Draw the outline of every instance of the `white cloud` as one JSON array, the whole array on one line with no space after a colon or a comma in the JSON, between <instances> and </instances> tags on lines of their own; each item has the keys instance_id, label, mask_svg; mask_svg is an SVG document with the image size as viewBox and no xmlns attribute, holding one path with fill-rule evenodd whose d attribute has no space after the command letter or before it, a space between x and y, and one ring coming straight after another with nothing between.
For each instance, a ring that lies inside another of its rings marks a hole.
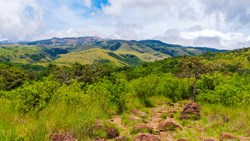
<instances>
[{"instance_id":1,"label":"white cloud","mask_svg":"<svg viewBox=\"0 0 250 141\"><path fill-rule=\"evenodd\" d=\"M250 40L250 36L249 36L246 38L247 42L249 42Z\"/></svg>"},{"instance_id":2,"label":"white cloud","mask_svg":"<svg viewBox=\"0 0 250 141\"><path fill-rule=\"evenodd\" d=\"M92 4L92 0L83 0L84 5L89 8L91 8Z\"/></svg>"},{"instance_id":3,"label":"white cloud","mask_svg":"<svg viewBox=\"0 0 250 141\"><path fill-rule=\"evenodd\" d=\"M179 30L174 29L166 31L165 35L155 37L156 39L160 39L167 42L173 42L187 46L198 46L211 47L223 49L233 49L245 46L250 46L248 45L250 37L238 32L226 32L226 33L218 31L211 29L194 28L192 27L193 28L189 28L184 31L180 32ZM192 29L194 30L189 30Z\"/></svg>"},{"instance_id":4,"label":"white cloud","mask_svg":"<svg viewBox=\"0 0 250 141\"><path fill-rule=\"evenodd\" d=\"M164 0L109 0L109 4L101 6L101 10L94 5L101 1L83 0L59 0L55 1L47 0L0 0L0 38L7 38L13 40L34 40L44 38L74 36L100 36L106 38L131 39L160 39L166 42L177 44L199 46L204 46L222 48L239 48L243 46L249 46L250 39L249 35L250 31L250 0L224 0L220 1L216 0ZM80 4L78 7L76 4Z\"/></svg>"},{"instance_id":5,"label":"white cloud","mask_svg":"<svg viewBox=\"0 0 250 141\"><path fill-rule=\"evenodd\" d=\"M3 36L1 37L7 38L11 40L23 40L32 37L32 35L40 30L42 22L43 22L43 10L35 0L7 0L5 1L1 0L0 3L0 14L1 12L0 19L0 28L1 32L0 33L0 37Z\"/></svg>"}]
</instances>

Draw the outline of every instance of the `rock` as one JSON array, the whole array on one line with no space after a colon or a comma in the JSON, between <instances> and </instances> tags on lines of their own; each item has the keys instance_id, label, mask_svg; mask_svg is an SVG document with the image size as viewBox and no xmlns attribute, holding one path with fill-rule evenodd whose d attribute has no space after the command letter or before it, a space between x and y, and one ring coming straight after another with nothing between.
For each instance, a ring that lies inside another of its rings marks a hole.
<instances>
[{"instance_id":1,"label":"rock","mask_svg":"<svg viewBox=\"0 0 250 141\"><path fill-rule=\"evenodd\" d=\"M221 141L226 140L237 140L237 137L232 134L223 132L221 135Z\"/></svg>"},{"instance_id":2,"label":"rock","mask_svg":"<svg viewBox=\"0 0 250 141\"><path fill-rule=\"evenodd\" d=\"M148 125L142 123L140 124L139 124L135 126L134 127L133 131L136 133L151 133L152 135L153 131L153 128L148 126Z\"/></svg>"},{"instance_id":3,"label":"rock","mask_svg":"<svg viewBox=\"0 0 250 141\"><path fill-rule=\"evenodd\" d=\"M196 120L201 118L200 112L201 108L197 103L193 102L192 102L188 104L184 107L184 108L181 114L180 119L192 119Z\"/></svg>"},{"instance_id":4,"label":"rock","mask_svg":"<svg viewBox=\"0 0 250 141\"><path fill-rule=\"evenodd\" d=\"M113 141L130 141L130 138L124 137L118 137Z\"/></svg>"},{"instance_id":5,"label":"rock","mask_svg":"<svg viewBox=\"0 0 250 141\"><path fill-rule=\"evenodd\" d=\"M141 134L137 136L134 140L135 141L161 141L159 138L151 134Z\"/></svg>"},{"instance_id":6,"label":"rock","mask_svg":"<svg viewBox=\"0 0 250 141\"><path fill-rule=\"evenodd\" d=\"M142 119L140 118L132 115L128 117L131 121L137 121Z\"/></svg>"},{"instance_id":7,"label":"rock","mask_svg":"<svg viewBox=\"0 0 250 141\"><path fill-rule=\"evenodd\" d=\"M106 138L109 139L113 139L117 137L119 137L119 133L118 129L114 128L114 126L110 123L109 123L106 125L104 125L100 122L96 122L96 123L93 127L92 129L94 133L100 131L102 131L106 133Z\"/></svg>"},{"instance_id":8,"label":"rock","mask_svg":"<svg viewBox=\"0 0 250 141\"><path fill-rule=\"evenodd\" d=\"M147 114L143 112L141 112L137 110L132 110L131 113L134 113L132 114L137 115L141 117L142 118L146 118L146 116Z\"/></svg>"},{"instance_id":9,"label":"rock","mask_svg":"<svg viewBox=\"0 0 250 141\"><path fill-rule=\"evenodd\" d=\"M180 126L177 124L171 121L166 120L161 122L160 122L158 126L157 127L158 130L161 131L174 131L178 129L182 130L181 126Z\"/></svg>"},{"instance_id":10,"label":"rock","mask_svg":"<svg viewBox=\"0 0 250 141\"><path fill-rule=\"evenodd\" d=\"M176 141L187 141L187 139L183 138L179 139Z\"/></svg>"},{"instance_id":11,"label":"rock","mask_svg":"<svg viewBox=\"0 0 250 141\"><path fill-rule=\"evenodd\" d=\"M53 133L50 137L51 140L54 141L77 141L77 140L74 135L67 133Z\"/></svg>"},{"instance_id":12,"label":"rock","mask_svg":"<svg viewBox=\"0 0 250 141\"><path fill-rule=\"evenodd\" d=\"M117 137L119 137L119 133L118 129L112 127L108 127L107 129L106 127L107 138L109 139L113 139Z\"/></svg>"}]
</instances>

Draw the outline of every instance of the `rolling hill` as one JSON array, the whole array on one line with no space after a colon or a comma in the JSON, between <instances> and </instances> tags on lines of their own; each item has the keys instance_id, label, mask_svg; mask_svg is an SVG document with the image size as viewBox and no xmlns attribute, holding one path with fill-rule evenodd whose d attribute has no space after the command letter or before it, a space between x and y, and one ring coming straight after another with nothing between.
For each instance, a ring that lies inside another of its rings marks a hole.
<instances>
[{"instance_id":1,"label":"rolling hill","mask_svg":"<svg viewBox=\"0 0 250 141\"><path fill-rule=\"evenodd\" d=\"M143 62L152 62L158 60L162 60L166 58L174 57L179 56L199 55L206 52L223 52L223 50L214 49L210 48L196 47L187 47L179 45L172 44L168 44L161 41L155 40L143 40L139 41L133 40L118 40L104 39L97 37L69 37L67 38L55 38L43 40L28 42L20 42L19 45L1 45L1 62L28 63L32 63L49 62L53 61L56 63L67 64L76 62L84 64L90 64L96 62L104 63L106 62L110 62L117 65L137 65ZM11 53L6 53L10 51L12 49Z\"/></svg>"},{"instance_id":2,"label":"rolling hill","mask_svg":"<svg viewBox=\"0 0 250 141\"><path fill-rule=\"evenodd\" d=\"M5 46L0 46L0 62L9 63L23 63L28 64L26 63L44 62L51 62L52 60L52 56L45 52L41 49L35 46L29 46L11 45L3 45Z\"/></svg>"}]
</instances>

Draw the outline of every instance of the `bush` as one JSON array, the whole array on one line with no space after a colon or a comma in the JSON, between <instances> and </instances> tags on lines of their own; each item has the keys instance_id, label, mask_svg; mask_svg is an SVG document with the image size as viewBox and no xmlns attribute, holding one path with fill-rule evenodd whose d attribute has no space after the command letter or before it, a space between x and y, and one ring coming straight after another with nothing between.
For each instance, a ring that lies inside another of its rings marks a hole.
<instances>
[{"instance_id":1,"label":"bush","mask_svg":"<svg viewBox=\"0 0 250 141\"><path fill-rule=\"evenodd\" d=\"M145 106L152 106L152 104L149 99L150 97L158 95L156 96L158 96L162 95L170 99L175 102L179 100L185 99L189 98L188 84L186 80L184 79L180 79L175 77L171 74L159 75L160 76L156 75L153 74L146 77L141 78L133 80L130 84L131 89L134 90L135 95L141 100L141 102L145 104Z\"/></svg>"},{"instance_id":2,"label":"bush","mask_svg":"<svg viewBox=\"0 0 250 141\"><path fill-rule=\"evenodd\" d=\"M213 104L221 104L229 106L239 105L237 106L245 105L249 105L250 103L250 92L249 94L250 88L250 74L240 75L236 73L232 76L226 76L217 73L213 75L206 75L202 77L198 84L198 88L200 91L198 98L199 101L205 102Z\"/></svg>"},{"instance_id":3,"label":"bush","mask_svg":"<svg viewBox=\"0 0 250 141\"><path fill-rule=\"evenodd\" d=\"M45 78L41 81L34 82L30 84L31 83L26 83L21 87L10 92L15 94L13 94L16 102L16 108L22 113L26 113L30 111L36 113L40 111L46 107L49 103L52 98L55 91L59 86L59 85L57 82L53 81L52 77L49 77Z\"/></svg>"}]
</instances>

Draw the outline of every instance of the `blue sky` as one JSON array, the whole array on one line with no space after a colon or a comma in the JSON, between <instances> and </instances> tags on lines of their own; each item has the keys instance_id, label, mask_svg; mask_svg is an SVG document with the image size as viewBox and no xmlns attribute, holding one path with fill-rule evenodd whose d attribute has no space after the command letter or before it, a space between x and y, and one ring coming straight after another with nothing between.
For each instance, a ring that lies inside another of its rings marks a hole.
<instances>
[{"instance_id":1,"label":"blue sky","mask_svg":"<svg viewBox=\"0 0 250 141\"><path fill-rule=\"evenodd\" d=\"M187 0L105 0L0 0L0 40L7 40L15 41L26 40L36 40L55 37L90 36L98 36L103 38L124 39L129 40L133 39L137 40L146 39L157 39L165 42L190 46L204 46L225 49L232 49L250 46L250 0Z\"/></svg>"}]
</instances>

